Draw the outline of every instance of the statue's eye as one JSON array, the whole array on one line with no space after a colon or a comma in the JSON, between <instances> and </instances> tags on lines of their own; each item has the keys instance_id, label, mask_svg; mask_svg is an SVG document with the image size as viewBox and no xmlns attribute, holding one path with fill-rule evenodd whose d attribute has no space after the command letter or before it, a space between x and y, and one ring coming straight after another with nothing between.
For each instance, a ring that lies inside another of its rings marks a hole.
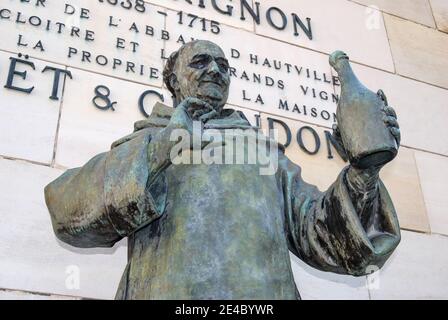
<instances>
[{"instance_id":1,"label":"statue's eye","mask_svg":"<svg viewBox=\"0 0 448 320\"><path fill-rule=\"evenodd\" d=\"M205 56L201 56L196 58L190 63L190 67L198 69L201 69L207 67L211 60L210 57Z\"/></svg>"},{"instance_id":2,"label":"statue's eye","mask_svg":"<svg viewBox=\"0 0 448 320\"><path fill-rule=\"evenodd\" d=\"M229 65L228 64L224 62L220 62L219 65L219 69L220 67L221 72L226 73L227 73L229 69Z\"/></svg>"}]
</instances>

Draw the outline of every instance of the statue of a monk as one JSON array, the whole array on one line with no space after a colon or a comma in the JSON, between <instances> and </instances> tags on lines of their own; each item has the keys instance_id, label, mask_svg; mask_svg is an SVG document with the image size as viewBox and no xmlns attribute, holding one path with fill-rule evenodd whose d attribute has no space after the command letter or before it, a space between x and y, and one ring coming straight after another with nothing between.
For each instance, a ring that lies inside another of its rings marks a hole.
<instances>
[{"instance_id":1,"label":"statue of a monk","mask_svg":"<svg viewBox=\"0 0 448 320\"><path fill-rule=\"evenodd\" d=\"M380 166L360 170L352 165L344 169L326 193L303 181L300 168L286 157L282 148L278 148L278 170L272 175L261 175L258 164L173 164L172 149L178 142L171 139L174 131L181 129L193 134L193 121L201 122L204 131L234 128L243 132L252 128L242 113L224 108L228 97L230 81L228 61L220 47L208 41L194 41L187 44L171 55L164 70L164 82L173 95L175 108L155 108L149 119L136 123L134 133L114 143L110 151L96 156L82 167L69 170L45 188L46 201L57 237L64 242L80 248L110 247L124 237L128 238L128 262L115 299L300 299L291 270L289 251L308 264L320 270L356 276L368 274L372 266L381 268L400 241L400 229L392 202L379 177ZM399 140L398 123L389 120L390 128ZM394 110L389 107L385 111L389 119Z\"/></svg>"}]
</instances>

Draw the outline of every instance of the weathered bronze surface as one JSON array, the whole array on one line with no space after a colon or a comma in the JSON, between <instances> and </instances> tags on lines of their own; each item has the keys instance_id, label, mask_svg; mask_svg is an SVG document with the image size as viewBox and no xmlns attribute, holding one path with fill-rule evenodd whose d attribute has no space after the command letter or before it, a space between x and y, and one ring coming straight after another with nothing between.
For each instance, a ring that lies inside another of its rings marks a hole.
<instances>
[{"instance_id":1,"label":"weathered bronze surface","mask_svg":"<svg viewBox=\"0 0 448 320\"><path fill-rule=\"evenodd\" d=\"M331 55L330 59L330 63L338 73L342 86L341 91L341 95L337 113L342 141L352 165L364 169L374 166L380 166L385 164L394 159L398 151L398 143L400 136L396 116L393 109L387 107L387 99L381 90L375 93L366 88L355 75L350 65L348 56L340 50Z\"/></svg>"},{"instance_id":2,"label":"weathered bronze surface","mask_svg":"<svg viewBox=\"0 0 448 320\"><path fill-rule=\"evenodd\" d=\"M134 133L114 143L110 151L96 156L83 167L69 170L45 188L45 195L55 233L59 239L76 247L110 247L125 236L129 238L129 259L117 293L116 299L299 299L290 264L289 250L310 265L320 270L359 276L383 265L400 241L400 230L392 202L379 177L380 165L362 168L349 165L325 193L301 179L301 169L285 156L282 147L278 149L278 170L273 175L260 175L260 164L174 164L170 153L176 143L169 138L176 129L183 129L193 135L193 120L202 122L204 132L212 130L240 129L243 134L254 130L241 113L224 108L228 97L230 80L227 61L222 50L209 41L196 41L187 44L171 56L164 71L164 81L174 96L175 109L157 105L149 119L136 123ZM399 129L393 109L385 105L382 110L384 121L399 143ZM341 127L335 132L350 132L350 123L341 121L348 127ZM243 150L248 151L251 143L245 143ZM358 119L367 123L370 119Z\"/></svg>"}]
</instances>

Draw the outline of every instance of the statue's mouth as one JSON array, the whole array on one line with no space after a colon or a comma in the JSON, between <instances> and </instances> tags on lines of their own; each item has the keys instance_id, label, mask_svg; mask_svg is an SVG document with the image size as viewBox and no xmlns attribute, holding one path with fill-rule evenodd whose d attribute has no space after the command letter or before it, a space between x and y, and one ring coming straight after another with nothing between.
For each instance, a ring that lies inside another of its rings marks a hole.
<instances>
[{"instance_id":1,"label":"statue's mouth","mask_svg":"<svg viewBox=\"0 0 448 320\"><path fill-rule=\"evenodd\" d=\"M204 80L200 83L209 84L211 84L209 83L217 85L221 87L223 87L223 83L219 81L213 80Z\"/></svg>"}]
</instances>

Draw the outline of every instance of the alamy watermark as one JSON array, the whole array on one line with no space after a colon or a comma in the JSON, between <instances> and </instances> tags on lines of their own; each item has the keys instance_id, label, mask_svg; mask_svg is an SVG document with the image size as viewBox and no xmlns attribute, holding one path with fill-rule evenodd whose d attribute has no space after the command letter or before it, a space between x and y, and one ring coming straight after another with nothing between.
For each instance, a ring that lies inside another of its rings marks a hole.
<instances>
[{"instance_id":1,"label":"alamy watermark","mask_svg":"<svg viewBox=\"0 0 448 320\"><path fill-rule=\"evenodd\" d=\"M365 24L367 30L380 30L383 24L382 15L381 11L380 11L379 7L373 5L369 5L365 10L366 17Z\"/></svg>"},{"instance_id":2,"label":"alamy watermark","mask_svg":"<svg viewBox=\"0 0 448 320\"><path fill-rule=\"evenodd\" d=\"M68 290L79 290L80 288L80 270L79 266L73 265L71 265L66 267L65 272L67 276L65 280L65 285Z\"/></svg>"},{"instance_id":3,"label":"alamy watermark","mask_svg":"<svg viewBox=\"0 0 448 320\"><path fill-rule=\"evenodd\" d=\"M367 281L366 279L366 288L369 290L380 290L380 278L381 274L380 269L377 265L371 265L366 268Z\"/></svg>"},{"instance_id":4,"label":"alamy watermark","mask_svg":"<svg viewBox=\"0 0 448 320\"><path fill-rule=\"evenodd\" d=\"M213 165L241 165L245 164L258 166L260 175L274 175L277 171L278 167L279 151L278 143L273 139L276 135L276 130L270 130L269 134L265 135L261 129L254 128L242 129L235 128L223 129L216 129L210 128L204 131L200 122L194 120L192 134L188 130L180 129L173 130L170 137L170 141L176 142L170 153L170 159L173 165L190 164L196 165L200 164Z\"/></svg>"}]
</instances>

